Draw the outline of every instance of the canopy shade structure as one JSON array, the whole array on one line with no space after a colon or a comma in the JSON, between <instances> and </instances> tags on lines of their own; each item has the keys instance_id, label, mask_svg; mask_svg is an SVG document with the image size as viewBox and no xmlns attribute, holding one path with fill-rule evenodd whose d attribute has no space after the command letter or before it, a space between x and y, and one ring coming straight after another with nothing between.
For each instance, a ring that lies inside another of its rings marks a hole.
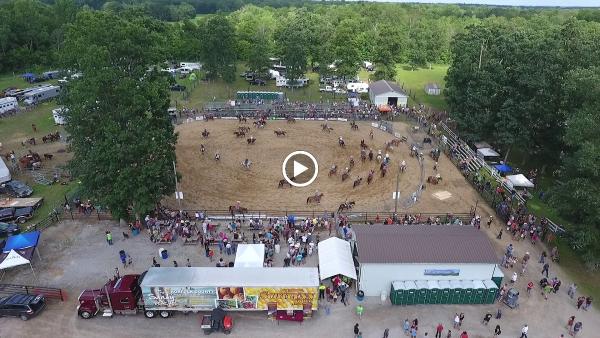
<instances>
[{"instance_id":1,"label":"canopy shade structure","mask_svg":"<svg viewBox=\"0 0 600 338\"><path fill-rule=\"evenodd\" d=\"M336 237L332 237L318 243L318 249L320 276L321 280L323 280L335 276L339 274L356 280L357 276L351 249L349 242Z\"/></svg>"},{"instance_id":2,"label":"canopy shade structure","mask_svg":"<svg viewBox=\"0 0 600 338\"><path fill-rule=\"evenodd\" d=\"M481 156L488 157L498 157L501 155L494 150L495 149L489 148L479 148L481 149L477 149L477 153Z\"/></svg>"},{"instance_id":3,"label":"canopy shade structure","mask_svg":"<svg viewBox=\"0 0 600 338\"><path fill-rule=\"evenodd\" d=\"M34 231L30 232L21 234L9 237L3 249L3 252L9 252L12 250L16 250L28 248L33 247L37 247L40 235L40 231Z\"/></svg>"},{"instance_id":4,"label":"canopy shade structure","mask_svg":"<svg viewBox=\"0 0 600 338\"><path fill-rule=\"evenodd\" d=\"M506 176L507 184L509 187L514 188L533 188L534 186L535 185L522 174L518 174L516 175L510 175Z\"/></svg>"},{"instance_id":5,"label":"canopy shade structure","mask_svg":"<svg viewBox=\"0 0 600 338\"><path fill-rule=\"evenodd\" d=\"M31 261L27 259L14 250L10 250L8 254L3 255L4 257L0 262L0 270L3 270L11 268L22 265L29 264L35 279L35 273L32 266ZM2 276L3 278L4 274L3 272Z\"/></svg>"},{"instance_id":6,"label":"canopy shade structure","mask_svg":"<svg viewBox=\"0 0 600 338\"><path fill-rule=\"evenodd\" d=\"M2 183L7 182L11 180L11 176L10 172L3 159L0 158L0 183Z\"/></svg>"},{"instance_id":7,"label":"canopy shade structure","mask_svg":"<svg viewBox=\"0 0 600 338\"><path fill-rule=\"evenodd\" d=\"M506 164L498 164L500 165L496 165L493 167L501 173L507 173L512 172L512 168Z\"/></svg>"},{"instance_id":8,"label":"canopy shade structure","mask_svg":"<svg viewBox=\"0 0 600 338\"><path fill-rule=\"evenodd\" d=\"M264 262L265 250L265 244L239 244L237 248L236 256L234 264L234 267L263 267Z\"/></svg>"}]
</instances>

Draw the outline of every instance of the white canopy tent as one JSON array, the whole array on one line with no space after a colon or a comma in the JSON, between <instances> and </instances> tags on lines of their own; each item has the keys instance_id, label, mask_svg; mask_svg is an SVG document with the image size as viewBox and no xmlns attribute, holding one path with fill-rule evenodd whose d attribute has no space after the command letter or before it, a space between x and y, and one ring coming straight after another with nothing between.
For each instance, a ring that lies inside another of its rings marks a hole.
<instances>
[{"instance_id":1,"label":"white canopy tent","mask_svg":"<svg viewBox=\"0 0 600 338\"><path fill-rule=\"evenodd\" d=\"M339 274L356 280L357 276L351 249L349 242L336 237L332 237L318 243L318 250L320 274L321 281Z\"/></svg>"},{"instance_id":2,"label":"white canopy tent","mask_svg":"<svg viewBox=\"0 0 600 338\"><path fill-rule=\"evenodd\" d=\"M0 183L2 183L7 182L11 180L11 176L10 172L3 159L1 157L0 160Z\"/></svg>"},{"instance_id":3,"label":"white canopy tent","mask_svg":"<svg viewBox=\"0 0 600 338\"><path fill-rule=\"evenodd\" d=\"M522 174L518 174L516 175L507 175L506 177L506 181L507 185L511 188L533 188L534 186L535 185Z\"/></svg>"},{"instance_id":4,"label":"white canopy tent","mask_svg":"<svg viewBox=\"0 0 600 338\"><path fill-rule=\"evenodd\" d=\"M265 244L239 244L237 248L236 256L234 264L234 267L263 267L264 262L265 250Z\"/></svg>"},{"instance_id":5,"label":"white canopy tent","mask_svg":"<svg viewBox=\"0 0 600 338\"><path fill-rule=\"evenodd\" d=\"M34 270L30 261L25 258L18 253L14 250L11 250L2 262L0 262L0 270L4 270L10 268L22 265L29 264L33 274L34 278L36 278ZM4 272L3 271L2 277L4 276Z\"/></svg>"}]
</instances>

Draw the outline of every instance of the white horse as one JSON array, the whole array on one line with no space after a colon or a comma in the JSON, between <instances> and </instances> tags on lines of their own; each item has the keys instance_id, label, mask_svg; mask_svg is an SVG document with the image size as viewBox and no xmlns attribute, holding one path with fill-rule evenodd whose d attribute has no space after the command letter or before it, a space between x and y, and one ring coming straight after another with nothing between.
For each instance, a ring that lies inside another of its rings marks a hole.
<instances>
[{"instance_id":1,"label":"white horse","mask_svg":"<svg viewBox=\"0 0 600 338\"><path fill-rule=\"evenodd\" d=\"M405 160L403 160L400 165L400 170L403 174L406 171L407 165Z\"/></svg>"}]
</instances>

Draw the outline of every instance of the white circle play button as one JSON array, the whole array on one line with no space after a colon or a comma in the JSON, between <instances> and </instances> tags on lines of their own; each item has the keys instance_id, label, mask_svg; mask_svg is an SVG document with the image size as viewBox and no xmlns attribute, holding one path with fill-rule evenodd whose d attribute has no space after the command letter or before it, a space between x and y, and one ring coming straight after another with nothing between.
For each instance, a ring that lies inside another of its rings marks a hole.
<instances>
[{"instance_id":1,"label":"white circle play button","mask_svg":"<svg viewBox=\"0 0 600 338\"><path fill-rule=\"evenodd\" d=\"M318 174L318 164L315 157L311 154L305 151L295 151L288 155L283 162L282 169L283 176L286 181L293 186L300 187L305 187L311 184L316 178Z\"/></svg>"}]
</instances>

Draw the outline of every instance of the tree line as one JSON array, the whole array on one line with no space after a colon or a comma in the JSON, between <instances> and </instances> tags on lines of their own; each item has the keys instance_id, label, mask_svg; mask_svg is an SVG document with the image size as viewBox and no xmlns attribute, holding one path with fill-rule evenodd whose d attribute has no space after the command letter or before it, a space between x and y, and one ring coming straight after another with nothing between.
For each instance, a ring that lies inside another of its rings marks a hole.
<instances>
[{"instance_id":1,"label":"tree line","mask_svg":"<svg viewBox=\"0 0 600 338\"><path fill-rule=\"evenodd\" d=\"M517 149L528 158L530 168L537 167L559 183L544 189L549 203L576 226L568 230L570 243L582 256L591 269L600 269L600 172L598 167L600 153L600 22L580 20L575 17L557 21L549 17L536 16L528 19L489 18L476 25L472 25L456 35L451 45L452 62L447 75L446 95L451 115L462 134L471 141L487 140L508 155Z\"/></svg>"}]
</instances>

